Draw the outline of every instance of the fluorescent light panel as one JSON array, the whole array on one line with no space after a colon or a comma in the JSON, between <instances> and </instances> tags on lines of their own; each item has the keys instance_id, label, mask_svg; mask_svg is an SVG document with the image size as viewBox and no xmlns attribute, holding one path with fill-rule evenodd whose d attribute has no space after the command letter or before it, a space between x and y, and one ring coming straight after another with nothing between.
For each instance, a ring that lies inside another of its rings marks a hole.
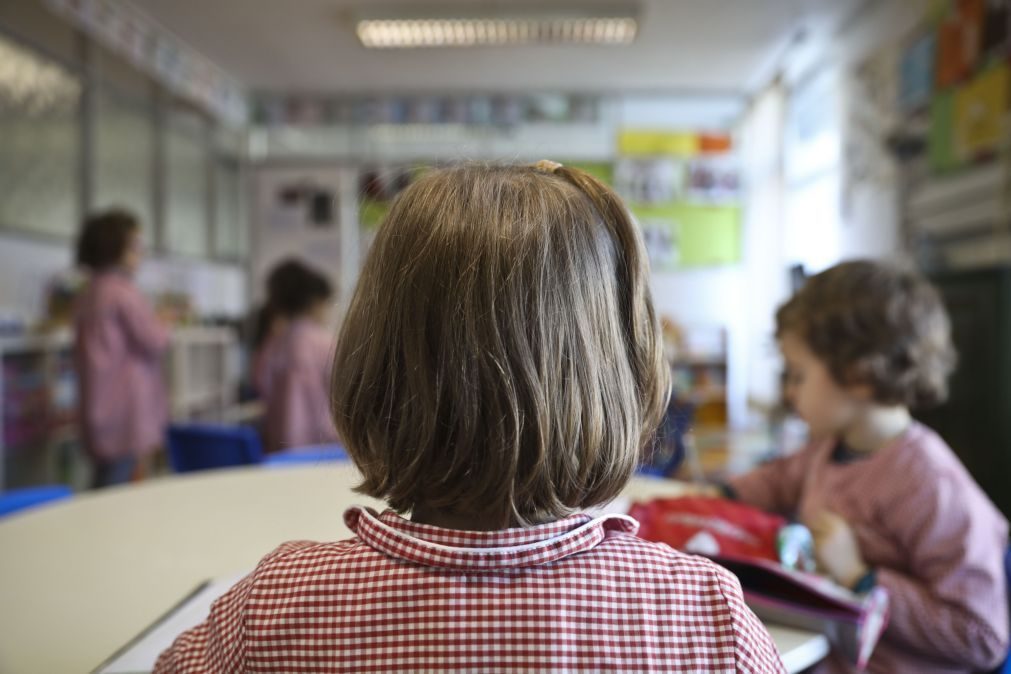
<instances>
[{"instance_id":1,"label":"fluorescent light panel","mask_svg":"<svg viewBox=\"0 0 1011 674\"><path fill-rule=\"evenodd\" d=\"M532 44L587 44L616 45L629 44L636 38L638 22L633 16L601 16L597 17L450 18L364 19L357 21L356 32L362 44L369 48L410 48L433 47L501 46Z\"/></svg>"}]
</instances>

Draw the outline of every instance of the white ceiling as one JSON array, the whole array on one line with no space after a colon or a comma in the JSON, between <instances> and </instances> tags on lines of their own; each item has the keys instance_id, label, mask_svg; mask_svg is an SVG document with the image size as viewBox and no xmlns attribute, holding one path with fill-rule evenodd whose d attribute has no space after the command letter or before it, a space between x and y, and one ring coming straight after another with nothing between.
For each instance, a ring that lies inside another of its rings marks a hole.
<instances>
[{"instance_id":1,"label":"white ceiling","mask_svg":"<svg viewBox=\"0 0 1011 674\"><path fill-rule=\"evenodd\" d=\"M640 0L640 36L631 46L544 46L395 50L365 50L352 32L355 12L383 5L422 7L433 4L427 0L184 0L133 0L133 4L255 91L320 92L512 91L527 90L741 95L765 82L790 40L802 30L810 37L829 31L861 4L860 0ZM495 4L478 0L439 1L436 7ZM588 0L541 0L541 4L586 5Z\"/></svg>"}]
</instances>

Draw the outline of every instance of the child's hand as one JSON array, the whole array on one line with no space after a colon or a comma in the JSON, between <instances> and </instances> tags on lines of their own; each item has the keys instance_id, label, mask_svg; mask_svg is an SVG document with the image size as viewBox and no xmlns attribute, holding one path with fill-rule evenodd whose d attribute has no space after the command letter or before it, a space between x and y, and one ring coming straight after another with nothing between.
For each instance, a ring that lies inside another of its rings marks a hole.
<instances>
[{"instance_id":1,"label":"child's hand","mask_svg":"<svg viewBox=\"0 0 1011 674\"><path fill-rule=\"evenodd\" d=\"M805 522L814 537L815 555L820 566L824 569L838 582L845 587L851 588L867 573L868 568L861 557L858 544L853 530L845 520L831 511L822 510L812 520Z\"/></svg>"}]
</instances>

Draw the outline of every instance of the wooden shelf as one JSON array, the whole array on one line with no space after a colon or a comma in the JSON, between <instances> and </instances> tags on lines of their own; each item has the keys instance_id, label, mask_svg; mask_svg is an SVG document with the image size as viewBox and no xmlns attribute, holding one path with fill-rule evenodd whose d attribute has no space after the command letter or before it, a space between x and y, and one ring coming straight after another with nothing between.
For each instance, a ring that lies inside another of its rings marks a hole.
<instances>
[{"instance_id":1,"label":"wooden shelf","mask_svg":"<svg viewBox=\"0 0 1011 674\"><path fill-rule=\"evenodd\" d=\"M6 358L17 358L20 364L13 367L38 377L40 383L27 388L16 387L5 391L5 384L18 382L20 371L13 380L0 377L0 491L8 484L3 472L7 462L21 460L15 458L21 448L38 447L49 453L79 436L78 425L67 412L76 408L76 390L68 393L68 377L73 377L72 363L67 356L73 345L73 335L68 329L48 334L0 338L0 361ZM165 363L172 418L176 420L195 418L223 418L235 404L239 379L236 335L231 329L217 326L183 326L174 330ZM44 422L14 447L5 447L3 425L17 418L41 416L52 419L52 423ZM23 403L27 396L41 395L42 401L29 411L12 412L10 398L12 389Z\"/></svg>"}]
</instances>

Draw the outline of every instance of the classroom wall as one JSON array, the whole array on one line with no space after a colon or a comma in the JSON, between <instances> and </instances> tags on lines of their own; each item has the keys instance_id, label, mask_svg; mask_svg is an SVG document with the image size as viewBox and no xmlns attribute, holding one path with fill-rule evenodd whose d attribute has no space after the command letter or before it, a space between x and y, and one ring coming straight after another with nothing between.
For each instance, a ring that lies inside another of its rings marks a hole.
<instances>
[{"instance_id":1,"label":"classroom wall","mask_svg":"<svg viewBox=\"0 0 1011 674\"><path fill-rule=\"evenodd\" d=\"M0 315L31 326L44 315L47 287L56 276L68 274L73 270L72 242L48 242L18 235L0 234ZM160 257L153 257L145 261L136 280L144 291L152 295L167 292L188 294L192 299L194 307L199 315L236 317L244 314L247 301L245 269L239 265Z\"/></svg>"},{"instance_id":2,"label":"classroom wall","mask_svg":"<svg viewBox=\"0 0 1011 674\"><path fill-rule=\"evenodd\" d=\"M724 329L726 336L727 379L726 383L728 423L738 427L746 423L747 368L746 347L747 340L745 310L751 298L746 289L744 267L734 266L686 269L682 271L652 274L652 288L658 315L668 316L689 330L696 329L706 333L715 327Z\"/></svg>"},{"instance_id":3,"label":"classroom wall","mask_svg":"<svg viewBox=\"0 0 1011 674\"><path fill-rule=\"evenodd\" d=\"M263 302L267 275L276 264L288 258L300 259L326 276L335 290L334 309L331 318L335 328L343 314L356 281L359 267L359 234L357 230L357 169L337 164L321 164L305 161L301 162L259 165L254 171L250 201L251 225L254 230L254 252L251 262L251 300L258 304ZM300 189L328 195L333 203L329 222L313 222L311 207L304 197L285 203L283 192Z\"/></svg>"},{"instance_id":4,"label":"classroom wall","mask_svg":"<svg viewBox=\"0 0 1011 674\"><path fill-rule=\"evenodd\" d=\"M602 105L601 119L594 123L526 124L508 130L452 125L418 128L390 125L358 129L341 127L254 129L252 145L256 164L251 210L256 242L251 276L253 298L261 299L263 282L270 267L285 256L297 255L326 272L341 291L341 304L349 298L360 264L360 253L351 247L365 244L359 231L357 207L358 171L362 166L393 167L419 160L464 160L530 161L542 158L609 162L615 160L617 131L622 128L682 131L686 129L726 130L743 111L744 97L726 94L673 96L641 94L607 98ZM741 290L740 273L736 266L690 269L653 275L658 310L687 325L720 326L729 328L735 319ZM346 196L338 201L342 232L331 229L315 230L301 222L292 222L277 206L277 191L280 186L303 180ZM743 385L737 387L738 410L743 402ZM734 328L731 342L736 345L739 332Z\"/></svg>"},{"instance_id":5,"label":"classroom wall","mask_svg":"<svg viewBox=\"0 0 1011 674\"><path fill-rule=\"evenodd\" d=\"M71 273L75 232L84 212L114 205L125 206L139 213L146 243L152 251L183 250L172 245L173 224L183 223L196 240L204 236L211 220L211 184L215 185L214 220L218 225L213 254L191 259L156 252L143 267L138 282L150 294L168 292L189 294L199 315L239 316L246 305L245 271L241 263L225 262L240 257L242 252L218 244L238 226L241 215L223 207L230 204L228 188L240 188L238 173L220 171L216 161L240 153L241 148L224 141L230 130L207 121L207 157L207 190L198 189L200 202L175 188L199 182L201 164L172 162L177 141L170 121L182 116L184 107L129 62L81 34L38 0L26 0L16 3L0 3L0 40L7 54L58 74L67 101L37 110L12 93L17 87L1 87L0 157L17 171L0 172L4 198L0 211L0 315L29 327L43 317L47 287L54 277ZM165 140L165 157L155 172L156 136ZM160 246L155 240L159 215L162 221Z\"/></svg>"},{"instance_id":6,"label":"classroom wall","mask_svg":"<svg viewBox=\"0 0 1011 674\"><path fill-rule=\"evenodd\" d=\"M742 413L746 423L760 421L764 409L776 404L780 396L779 378L781 363L774 337L774 314L778 306L789 294L786 253L783 243L785 233L784 224L783 128L787 93L782 85L774 84L757 95L740 125L742 178L744 188L742 285L746 289L740 319L741 347L737 353L739 366L733 369L743 382L746 410Z\"/></svg>"},{"instance_id":7,"label":"classroom wall","mask_svg":"<svg viewBox=\"0 0 1011 674\"><path fill-rule=\"evenodd\" d=\"M168 292L188 295L198 316L209 317L239 318L244 316L248 305L247 272L242 265L163 257L146 260L138 276L138 284L149 294Z\"/></svg>"},{"instance_id":8,"label":"classroom wall","mask_svg":"<svg viewBox=\"0 0 1011 674\"><path fill-rule=\"evenodd\" d=\"M673 271L653 271L652 286L657 312L690 329L696 327L703 329L722 328L726 331L728 371L727 391L728 417L731 425L743 424L746 405L745 353L742 314L747 299L742 267L738 264L688 268ZM618 127L676 131L695 129L723 130L732 128L744 110L745 102L743 96L686 96L679 100L675 97L626 96L619 101L617 111Z\"/></svg>"},{"instance_id":9,"label":"classroom wall","mask_svg":"<svg viewBox=\"0 0 1011 674\"><path fill-rule=\"evenodd\" d=\"M784 242L791 262L802 264L816 272L843 259L858 257L894 257L907 255L900 227L896 166L883 141L894 127L897 105L898 55L904 39L929 10L930 0L887 0L860 3L828 39L799 45L785 61L781 78L788 91L786 131L786 233ZM797 126L819 126L821 133L798 138Z\"/></svg>"},{"instance_id":10,"label":"classroom wall","mask_svg":"<svg viewBox=\"0 0 1011 674\"><path fill-rule=\"evenodd\" d=\"M797 263L814 273L842 260L857 257L899 257L907 255L901 233L895 167L882 142L890 127L895 98L897 36L905 35L926 12L927 0L884 0L860 5L825 39L811 39L794 44L786 53L777 80L754 96L739 126L745 196L742 287L747 290L740 330L743 335L737 371L744 378L745 398L755 409L744 417L748 422L759 419L760 410L778 402L781 362L774 340L774 312L790 296L788 269Z\"/></svg>"},{"instance_id":11,"label":"classroom wall","mask_svg":"<svg viewBox=\"0 0 1011 674\"><path fill-rule=\"evenodd\" d=\"M33 239L8 235L0 235L0 314L11 320L23 323L33 322L42 316L45 306L45 287L53 277L71 267L72 255L69 246L41 242Z\"/></svg>"},{"instance_id":12,"label":"classroom wall","mask_svg":"<svg viewBox=\"0 0 1011 674\"><path fill-rule=\"evenodd\" d=\"M717 129L739 122L744 179L743 247L741 264L654 274L653 284L659 311L684 324L719 325L728 329L730 412L734 425L747 425L749 398L764 406L777 400L779 363L772 334L774 309L788 296L788 268L797 263L815 272L847 257L897 255L902 247L896 208L896 187L888 156L878 149L881 120L866 105L868 81L853 77L853 69L914 22L925 1L888 0L878 3L861 3L837 30L819 43L803 42L787 54L781 66L782 81L756 94L749 103L733 97L671 101L655 96L625 97L605 115L607 125L664 129L698 128L707 120ZM341 217L340 232L285 236L261 203L254 205L256 236L260 237L252 272L254 294L259 294L266 269L285 255L305 253L328 271L346 298L357 274L358 254L345 248L358 240L357 216ZM328 172L320 152L341 154L350 165L364 154L381 163L402 160L405 146L419 158L431 154L431 142L404 137L398 150L388 153L394 135L416 133L410 129L383 129L346 137L280 130L256 139L265 158L285 156L295 163L286 169ZM510 138L468 137L462 155L480 157L491 155L523 160L529 153L520 134ZM804 99L820 106L822 133L806 138L790 139L791 112L806 105ZM571 147L597 148L589 158L606 158L607 138L600 128L574 129L565 141ZM336 190L356 190L355 178L332 178ZM445 153L460 138L433 138ZM875 91L874 105L888 95L887 82ZM328 260L341 260L339 271ZM260 186L256 200L266 198Z\"/></svg>"}]
</instances>

